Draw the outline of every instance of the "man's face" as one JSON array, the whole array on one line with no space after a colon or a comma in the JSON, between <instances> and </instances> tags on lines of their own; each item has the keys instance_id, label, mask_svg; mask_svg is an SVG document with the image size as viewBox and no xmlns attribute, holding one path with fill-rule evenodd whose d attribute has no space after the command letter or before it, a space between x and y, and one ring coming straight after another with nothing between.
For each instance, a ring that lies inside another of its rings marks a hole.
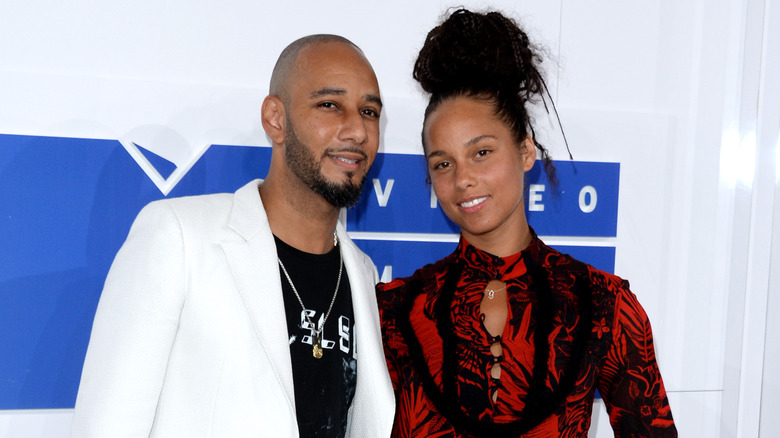
<instances>
[{"instance_id":1,"label":"man's face","mask_svg":"<svg viewBox=\"0 0 780 438\"><path fill-rule=\"evenodd\" d=\"M382 106L377 81L372 69L361 53L351 46L343 43L329 42L313 44L300 50L293 75L288 84L289 98L287 104L285 135L285 155L287 165L295 176L336 208L350 206L357 202L368 171L376 155L379 142L379 119Z\"/></svg>"},{"instance_id":2,"label":"man's face","mask_svg":"<svg viewBox=\"0 0 780 438\"><path fill-rule=\"evenodd\" d=\"M288 117L285 133L286 144L285 155L287 165L295 175L313 191L321 196L329 203L337 208L349 207L355 204L359 199L365 179L365 175L358 183L353 182L352 174L348 173L349 177L346 181L342 182L328 180L323 174L321 163L313 153L310 147L302 143L298 138ZM362 155L367 155L361 151Z\"/></svg>"}]
</instances>

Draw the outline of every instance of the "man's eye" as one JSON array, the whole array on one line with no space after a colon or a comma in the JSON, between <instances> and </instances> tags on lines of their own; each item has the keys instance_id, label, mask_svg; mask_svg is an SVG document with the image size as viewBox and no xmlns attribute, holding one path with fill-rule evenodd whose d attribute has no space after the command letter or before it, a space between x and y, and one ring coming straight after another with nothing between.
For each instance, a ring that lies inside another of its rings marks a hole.
<instances>
[{"instance_id":1,"label":"man's eye","mask_svg":"<svg viewBox=\"0 0 780 438\"><path fill-rule=\"evenodd\" d=\"M451 163L445 161L443 162L442 162L435 164L433 168L436 169L443 169L447 168L451 166Z\"/></svg>"},{"instance_id":2,"label":"man's eye","mask_svg":"<svg viewBox=\"0 0 780 438\"><path fill-rule=\"evenodd\" d=\"M380 115L379 112L372 109L366 109L362 111L363 114L373 118L379 118Z\"/></svg>"},{"instance_id":3,"label":"man's eye","mask_svg":"<svg viewBox=\"0 0 780 438\"><path fill-rule=\"evenodd\" d=\"M335 103L331 102L323 102L319 104L320 107L327 108L334 108L336 107Z\"/></svg>"}]
</instances>

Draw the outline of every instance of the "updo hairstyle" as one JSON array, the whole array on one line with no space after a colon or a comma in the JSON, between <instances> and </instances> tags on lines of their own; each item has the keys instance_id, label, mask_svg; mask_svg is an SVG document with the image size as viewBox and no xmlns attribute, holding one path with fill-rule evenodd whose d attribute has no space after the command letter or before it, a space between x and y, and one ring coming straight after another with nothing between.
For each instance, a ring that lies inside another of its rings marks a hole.
<instances>
[{"instance_id":1,"label":"updo hairstyle","mask_svg":"<svg viewBox=\"0 0 780 438\"><path fill-rule=\"evenodd\" d=\"M526 33L511 19L498 12L477 13L464 9L458 9L439 25L430 31L415 63L413 76L425 91L431 94L424 120L445 100L452 97L465 96L484 100L494 105L496 116L505 123L512 133L518 145L524 140L528 132L539 150L548 178L553 186L557 183L555 169L547 149L537 141L526 104L544 100L544 92L549 95L539 67L542 60L538 49L532 46Z\"/></svg>"}]
</instances>

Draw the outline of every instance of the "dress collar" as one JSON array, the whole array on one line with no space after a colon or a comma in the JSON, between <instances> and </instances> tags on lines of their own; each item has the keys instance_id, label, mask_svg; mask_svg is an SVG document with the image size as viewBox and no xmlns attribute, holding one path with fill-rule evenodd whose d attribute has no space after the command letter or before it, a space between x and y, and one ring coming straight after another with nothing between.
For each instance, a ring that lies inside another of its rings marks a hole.
<instances>
[{"instance_id":1,"label":"dress collar","mask_svg":"<svg viewBox=\"0 0 780 438\"><path fill-rule=\"evenodd\" d=\"M455 252L457 258L463 265L467 269L476 271L487 280L494 279L505 281L525 274L527 270L525 261L529 258L532 260L538 260L540 249L542 244L540 240L533 229L529 227L531 238L529 245L524 249L517 253L504 257L499 257L477 248L466 241L462 234L461 234L458 246Z\"/></svg>"}]
</instances>

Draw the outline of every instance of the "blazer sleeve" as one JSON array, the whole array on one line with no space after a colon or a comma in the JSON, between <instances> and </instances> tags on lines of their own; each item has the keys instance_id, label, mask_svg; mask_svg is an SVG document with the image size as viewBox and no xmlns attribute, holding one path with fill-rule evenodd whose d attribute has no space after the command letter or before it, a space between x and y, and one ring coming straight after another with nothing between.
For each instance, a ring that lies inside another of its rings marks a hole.
<instances>
[{"instance_id":1,"label":"blazer sleeve","mask_svg":"<svg viewBox=\"0 0 780 438\"><path fill-rule=\"evenodd\" d=\"M118 253L111 267L97 308L77 398L72 429L72 437L147 437L150 433L182 307L184 303L186 288L185 262L182 229L174 211L167 201L151 203L143 209L136 219L125 242Z\"/></svg>"},{"instance_id":2,"label":"blazer sleeve","mask_svg":"<svg viewBox=\"0 0 780 438\"><path fill-rule=\"evenodd\" d=\"M633 293L629 290L627 281L619 280L615 288L617 293L615 305L615 317L612 329L612 343L600 376L598 387L606 406L614 433L616 437L650 436L655 437L677 437L677 433L654 350L652 331L648 317Z\"/></svg>"}]
</instances>

